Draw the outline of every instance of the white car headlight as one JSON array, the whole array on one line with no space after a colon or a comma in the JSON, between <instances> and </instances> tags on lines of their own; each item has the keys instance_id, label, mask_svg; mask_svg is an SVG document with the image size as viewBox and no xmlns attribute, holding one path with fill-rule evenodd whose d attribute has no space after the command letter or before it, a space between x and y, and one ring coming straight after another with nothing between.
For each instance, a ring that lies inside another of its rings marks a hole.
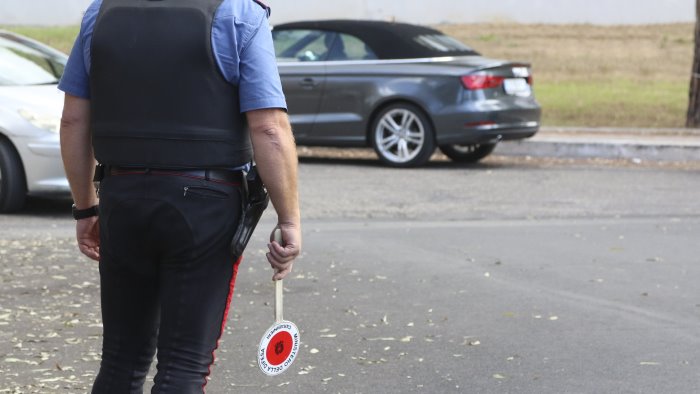
<instances>
[{"instance_id":1,"label":"white car headlight","mask_svg":"<svg viewBox=\"0 0 700 394\"><path fill-rule=\"evenodd\" d=\"M24 109L18 110L19 115L36 127L46 130L51 132L58 133L60 129L60 118L53 115L40 114L32 111Z\"/></svg>"}]
</instances>

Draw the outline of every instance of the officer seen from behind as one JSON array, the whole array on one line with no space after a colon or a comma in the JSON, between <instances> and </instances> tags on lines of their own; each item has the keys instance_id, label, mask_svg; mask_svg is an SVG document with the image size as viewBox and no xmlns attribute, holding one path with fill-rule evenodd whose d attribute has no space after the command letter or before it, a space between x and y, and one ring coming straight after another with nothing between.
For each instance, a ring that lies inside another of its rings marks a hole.
<instances>
[{"instance_id":1,"label":"officer seen from behind","mask_svg":"<svg viewBox=\"0 0 700 394\"><path fill-rule=\"evenodd\" d=\"M286 277L301 249L300 217L297 188L297 159L275 59L266 5L253 0L95 0L88 9L59 88L66 93L61 129L62 153L75 204L74 208L80 252L99 262L102 313L104 328L102 364L93 388L93 393L141 393L152 360L157 350L157 369L153 393L202 393L228 311L240 256L232 256L230 245L241 216L245 196L244 175L254 159L276 210L283 243L270 241L268 257L276 280ZM92 183L96 163L101 164L99 202Z\"/></svg>"}]
</instances>

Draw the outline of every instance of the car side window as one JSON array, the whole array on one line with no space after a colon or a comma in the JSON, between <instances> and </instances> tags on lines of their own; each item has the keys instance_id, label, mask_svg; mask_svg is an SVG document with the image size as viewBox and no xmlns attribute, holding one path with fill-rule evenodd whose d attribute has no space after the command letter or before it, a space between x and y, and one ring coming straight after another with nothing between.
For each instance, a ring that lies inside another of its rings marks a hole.
<instances>
[{"instance_id":1,"label":"car side window","mask_svg":"<svg viewBox=\"0 0 700 394\"><path fill-rule=\"evenodd\" d=\"M11 37L0 34L0 85L4 86L9 85L31 85L52 84L57 83L63 71L63 65L56 61L46 54L19 41Z\"/></svg>"},{"instance_id":2,"label":"car side window","mask_svg":"<svg viewBox=\"0 0 700 394\"><path fill-rule=\"evenodd\" d=\"M337 38L337 33L318 30L313 30L299 29L297 30L289 30L273 31L273 38L276 54L278 61L293 62L303 62L322 61L326 60L333 45Z\"/></svg>"},{"instance_id":3,"label":"car side window","mask_svg":"<svg viewBox=\"0 0 700 394\"><path fill-rule=\"evenodd\" d=\"M338 34L326 60L336 61L341 60L366 60L375 59L378 57L374 53L374 51L358 38L347 34Z\"/></svg>"},{"instance_id":4,"label":"car side window","mask_svg":"<svg viewBox=\"0 0 700 394\"><path fill-rule=\"evenodd\" d=\"M356 60L366 60L377 59L377 57L373 51L362 41L358 38L354 36L346 34L337 34L337 38L335 40L326 60L331 61Z\"/></svg>"}]
</instances>

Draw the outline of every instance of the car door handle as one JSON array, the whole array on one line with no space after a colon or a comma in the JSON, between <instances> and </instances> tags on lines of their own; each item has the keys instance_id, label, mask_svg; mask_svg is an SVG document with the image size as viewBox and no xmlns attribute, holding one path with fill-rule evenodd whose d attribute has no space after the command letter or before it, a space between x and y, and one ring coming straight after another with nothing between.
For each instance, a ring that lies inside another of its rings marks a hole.
<instances>
[{"instance_id":1,"label":"car door handle","mask_svg":"<svg viewBox=\"0 0 700 394\"><path fill-rule=\"evenodd\" d=\"M304 88L311 89L317 86L319 84L312 78L303 78L298 84Z\"/></svg>"}]
</instances>

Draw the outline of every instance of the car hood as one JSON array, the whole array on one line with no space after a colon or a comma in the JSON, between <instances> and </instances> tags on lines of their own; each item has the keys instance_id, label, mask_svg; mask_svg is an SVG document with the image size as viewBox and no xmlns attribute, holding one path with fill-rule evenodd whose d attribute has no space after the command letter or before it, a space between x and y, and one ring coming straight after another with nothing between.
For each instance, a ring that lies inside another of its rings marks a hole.
<instances>
[{"instance_id":1,"label":"car hood","mask_svg":"<svg viewBox=\"0 0 700 394\"><path fill-rule=\"evenodd\" d=\"M39 114L60 117L63 105L63 93L58 90L56 85L42 85L38 86L4 86L0 87L0 108L4 109L17 111L22 110L28 110Z\"/></svg>"}]
</instances>

